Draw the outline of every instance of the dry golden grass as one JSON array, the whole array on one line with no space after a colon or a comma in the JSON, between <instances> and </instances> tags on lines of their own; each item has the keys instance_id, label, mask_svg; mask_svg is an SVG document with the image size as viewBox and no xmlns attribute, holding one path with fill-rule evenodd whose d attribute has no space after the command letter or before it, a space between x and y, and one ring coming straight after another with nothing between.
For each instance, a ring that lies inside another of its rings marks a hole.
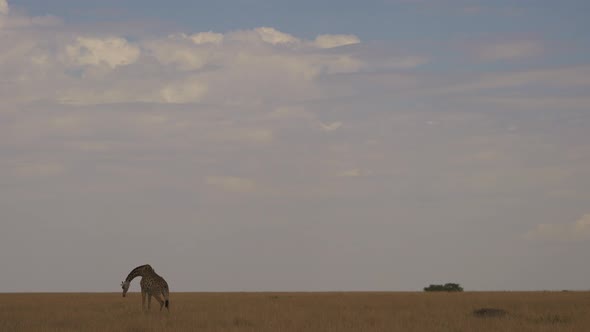
<instances>
[{"instance_id":1,"label":"dry golden grass","mask_svg":"<svg viewBox=\"0 0 590 332\"><path fill-rule=\"evenodd\" d=\"M590 292L481 292L449 293L410 293L377 292L373 293L171 293L171 312L159 311L159 305L154 300L151 312L141 313L141 296L137 293L131 293L125 299L118 293L53 294L0 294L0 331L178 331L182 330L199 331L372 331L572 331L590 331ZM477 318L471 314L473 310L482 307L492 307L506 309L510 314L502 318Z\"/></svg>"}]
</instances>

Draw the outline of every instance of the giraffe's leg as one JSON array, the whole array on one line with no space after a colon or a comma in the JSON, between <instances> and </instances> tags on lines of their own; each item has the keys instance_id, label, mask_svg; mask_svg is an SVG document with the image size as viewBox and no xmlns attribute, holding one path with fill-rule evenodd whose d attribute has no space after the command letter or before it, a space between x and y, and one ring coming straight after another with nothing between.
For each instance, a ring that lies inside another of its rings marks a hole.
<instances>
[{"instance_id":1,"label":"giraffe's leg","mask_svg":"<svg viewBox=\"0 0 590 332\"><path fill-rule=\"evenodd\" d=\"M146 310L145 309L145 307L146 293L143 289L141 293L142 295L142 311Z\"/></svg>"},{"instance_id":2,"label":"giraffe's leg","mask_svg":"<svg viewBox=\"0 0 590 332\"><path fill-rule=\"evenodd\" d=\"M150 293L148 293L148 310L152 309L151 308L151 304L152 294Z\"/></svg>"},{"instance_id":3,"label":"giraffe's leg","mask_svg":"<svg viewBox=\"0 0 590 332\"><path fill-rule=\"evenodd\" d=\"M160 311L162 310L164 303L164 302L161 297L160 294L156 293L153 294L155 295L153 295L155 299L159 302L160 306Z\"/></svg>"}]
</instances>

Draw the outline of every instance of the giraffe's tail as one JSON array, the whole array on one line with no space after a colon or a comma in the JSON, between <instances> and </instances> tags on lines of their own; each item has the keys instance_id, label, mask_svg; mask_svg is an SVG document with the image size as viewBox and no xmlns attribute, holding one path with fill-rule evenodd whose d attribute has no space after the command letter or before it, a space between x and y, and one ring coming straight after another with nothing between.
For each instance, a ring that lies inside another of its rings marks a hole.
<instances>
[{"instance_id":1,"label":"giraffe's tail","mask_svg":"<svg viewBox=\"0 0 590 332\"><path fill-rule=\"evenodd\" d=\"M166 288L163 290L163 294L165 299L165 306L169 311L169 292L168 288Z\"/></svg>"}]
</instances>

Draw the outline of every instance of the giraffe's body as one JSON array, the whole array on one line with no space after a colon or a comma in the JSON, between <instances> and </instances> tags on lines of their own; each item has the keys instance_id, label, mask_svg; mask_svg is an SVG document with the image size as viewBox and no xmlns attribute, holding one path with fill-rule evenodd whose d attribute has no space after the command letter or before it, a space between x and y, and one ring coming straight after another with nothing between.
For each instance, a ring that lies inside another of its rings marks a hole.
<instances>
[{"instance_id":1,"label":"giraffe's body","mask_svg":"<svg viewBox=\"0 0 590 332\"><path fill-rule=\"evenodd\" d=\"M167 283L162 277L157 274L151 266L146 264L135 268L129 274L125 280L121 285L123 290L123 296L124 298L129 288L130 282L136 277L141 276L142 278L140 282L142 297L142 308L145 309L146 295L148 302L148 309L150 309L152 295L160 304L160 311L165 305L169 312L169 288Z\"/></svg>"}]
</instances>

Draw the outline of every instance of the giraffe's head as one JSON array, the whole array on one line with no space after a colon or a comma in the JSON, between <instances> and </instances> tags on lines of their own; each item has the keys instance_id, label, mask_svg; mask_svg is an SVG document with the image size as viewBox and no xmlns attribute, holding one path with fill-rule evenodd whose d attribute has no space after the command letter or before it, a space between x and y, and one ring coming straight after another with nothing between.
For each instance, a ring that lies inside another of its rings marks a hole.
<instances>
[{"instance_id":1,"label":"giraffe's head","mask_svg":"<svg viewBox=\"0 0 590 332\"><path fill-rule=\"evenodd\" d=\"M128 281L124 281L121 283L122 291L123 289L122 296L125 297L128 290L130 286L130 282Z\"/></svg>"}]
</instances>

